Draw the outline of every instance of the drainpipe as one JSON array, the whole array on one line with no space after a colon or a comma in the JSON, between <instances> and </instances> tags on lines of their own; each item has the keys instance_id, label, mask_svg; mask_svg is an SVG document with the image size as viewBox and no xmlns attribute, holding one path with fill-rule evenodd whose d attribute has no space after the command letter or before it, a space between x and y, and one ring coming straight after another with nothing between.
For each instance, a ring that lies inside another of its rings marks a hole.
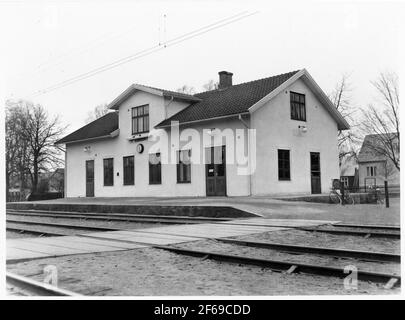
<instances>
[{"instance_id":1,"label":"drainpipe","mask_svg":"<svg viewBox=\"0 0 405 320\"><path fill-rule=\"evenodd\" d=\"M174 96L171 96L171 98L167 105L166 105L164 109L166 110L164 110L165 114L165 119L167 119L167 109L174 99Z\"/></svg>"},{"instance_id":2,"label":"drainpipe","mask_svg":"<svg viewBox=\"0 0 405 320\"><path fill-rule=\"evenodd\" d=\"M248 140L248 166L252 165L251 164L251 151L250 143L249 130L247 134ZM250 172L249 177L249 196L252 196L252 175ZM238 118L247 129L250 129L249 125L246 122L242 117L239 113Z\"/></svg>"}]
</instances>

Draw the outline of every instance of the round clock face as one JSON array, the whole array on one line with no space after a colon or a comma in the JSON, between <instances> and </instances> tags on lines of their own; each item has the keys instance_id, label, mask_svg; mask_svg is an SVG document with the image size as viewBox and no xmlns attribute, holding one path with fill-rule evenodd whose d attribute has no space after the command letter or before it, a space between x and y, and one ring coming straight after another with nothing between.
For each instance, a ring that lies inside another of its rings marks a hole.
<instances>
[{"instance_id":1,"label":"round clock face","mask_svg":"<svg viewBox=\"0 0 405 320\"><path fill-rule=\"evenodd\" d=\"M140 153L142 153L144 151L144 147L143 144L138 144L136 148L137 148L137 152Z\"/></svg>"}]
</instances>

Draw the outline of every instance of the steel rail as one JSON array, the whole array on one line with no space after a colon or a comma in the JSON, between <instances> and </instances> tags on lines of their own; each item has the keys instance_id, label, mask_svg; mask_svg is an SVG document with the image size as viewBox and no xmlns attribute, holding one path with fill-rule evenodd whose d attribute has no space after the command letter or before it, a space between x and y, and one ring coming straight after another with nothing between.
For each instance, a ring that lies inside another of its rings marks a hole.
<instances>
[{"instance_id":1,"label":"steel rail","mask_svg":"<svg viewBox=\"0 0 405 320\"><path fill-rule=\"evenodd\" d=\"M23 290L27 291L33 295L46 296L83 296L80 294L48 284L44 283L22 276L18 275L8 272L6 272L6 282L13 286L17 287Z\"/></svg>"},{"instance_id":2,"label":"steel rail","mask_svg":"<svg viewBox=\"0 0 405 320\"><path fill-rule=\"evenodd\" d=\"M389 238L400 239L400 233L390 232L367 231L365 230L353 230L331 229L313 228L309 227L298 227L295 229L306 231L315 232L319 232L335 234L342 235L366 236L385 238Z\"/></svg>"},{"instance_id":3,"label":"steel rail","mask_svg":"<svg viewBox=\"0 0 405 320\"><path fill-rule=\"evenodd\" d=\"M191 221L185 220L179 220L177 221L173 220L157 219L149 218L151 219L143 218L127 218L113 217L101 215L100 216L74 215L58 214L26 213L28 214L20 213L7 213L7 215L18 216L46 217L55 218L78 219L88 220L105 221L118 221L127 222L150 223L174 224L191 224L202 223L200 222Z\"/></svg>"},{"instance_id":4,"label":"steel rail","mask_svg":"<svg viewBox=\"0 0 405 320\"><path fill-rule=\"evenodd\" d=\"M7 225L6 230L9 231L21 233L26 233L36 235L56 236L66 236L69 234L58 233L54 232L40 231L41 230L28 229L25 227L20 227L22 228L16 227L8 227Z\"/></svg>"},{"instance_id":5,"label":"steel rail","mask_svg":"<svg viewBox=\"0 0 405 320\"><path fill-rule=\"evenodd\" d=\"M37 225L48 226L53 227L57 227L71 229L93 230L96 231L118 231L123 229L121 229L108 227L97 227L91 226L77 225L67 224L53 223L34 221L29 221L23 220L25 221L13 220L7 219L6 222L16 224Z\"/></svg>"},{"instance_id":6,"label":"steel rail","mask_svg":"<svg viewBox=\"0 0 405 320\"><path fill-rule=\"evenodd\" d=\"M282 272L285 271L289 273L296 272L300 272L319 275L330 276L334 276L340 278L346 278L349 274L344 268L338 267L299 263L288 261L262 259L236 255L225 254L214 252L195 250L185 249L172 246L156 245L152 247L188 256L201 257L205 259L211 259L219 261L223 261L233 263L240 263L250 265L254 265L267 267L274 271ZM358 280L365 281L369 281L388 284L390 282L396 285L400 283L400 275L358 270L357 275Z\"/></svg>"},{"instance_id":7,"label":"steel rail","mask_svg":"<svg viewBox=\"0 0 405 320\"><path fill-rule=\"evenodd\" d=\"M325 255L336 257L342 257L362 259L381 262L396 262L400 263L401 259L401 255L379 252L363 251L332 248L294 245L269 242L255 242L242 240L238 240L223 238L216 238L215 240L226 243L238 245L243 246L248 246L258 248L275 249L284 252L303 253Z\"/></svg>"},{"instance_id":8,"label":"steel rail","mask_svg":"<svg viewBox=\"0 0 405 320\"><path fill-rule=\"evenodd\" d=\"M162 219L173 220L190 221L194 223L196 221L213 222L211 221L220 222L224 222L234 220L231 218L217 218L201 217L179 216L157 215L126 214L122 213L100 213L80 212L58 211L50 211L28 210L21 210L7 209L6 212L7 214L22 215L38 215L43 214L55 216L67 215L70 216L84 216L88 217L92 216L97 217L106 217L111 218L120 217L124 218L145 219Z\"/></svg>"},{"instance_id":9,"label":"steel rail","mask_svg":"<svg viewBox=\"0 0 405 320\"><path fill-rule=\"evenodd\" d=\"M374 229L389 230L396 231L400 231L400 226L390 225L380 225L362 224L357 224L343 223L339 223L337 224L333 224L333 226L338 227L348 227L359 228Z\"/></svg>"},{"instance_id":10,"label":"steel rail","mask_svg":"<svg viewBox=\"0 0 405 320\"><path fill-rule=\"evenodd\" d=\"M295 228L295 226L287 226L283 224L278 225L269 225L250 223L241 223L237 220L231 220L221 221L206 219L201 221L200 218L195 218L183 219L182 217L170 218L167 220L158 216L155 218L151 218L143 217L140 219L134 215L124 215L129 217L127 218L123 218L111 217L110 215L100 214L92 214L88 216L81 214L63 215L65 214L30 213L26 213L7 212L8 215L23 216L35 216L42 217L82 219L105 221L116 221L148 223L176 224L198 224L205 223L225 225L234 225L250 227L262 227L273 228L277 227L288 228Z\"/></svg>"},{"instance_id":11,"label":"steel rail","mask_svg":"<svg viewBox=\"0 0 405 320\"><path fill-rule=\"evenodd\" d=\"M202 218L187 217L187 219L183 219L183 217L157 216L153 216L153 218L149 218L150 215L143 215L142 218L138 219L138 215L112 214L107 214L87 213L84 214L74 213L67 215L56 213L55 214L49 213L33 213L7 212L8 215L25 216L38 216L60 218L81 218L91 220L104 220L132 222L144 222L168 224L194 224L207 223L225 225L234 225L250 227L285 228L297 228L297 226L291 226L283 224L278 224L270 225L255 223L243 223L237 220L230 219L226 220L222 220L221 218L215 218L216 220L208 218L200 219ZM123 216L129 218L117 218L114 216Z\"/></svg>"}]
</instances>

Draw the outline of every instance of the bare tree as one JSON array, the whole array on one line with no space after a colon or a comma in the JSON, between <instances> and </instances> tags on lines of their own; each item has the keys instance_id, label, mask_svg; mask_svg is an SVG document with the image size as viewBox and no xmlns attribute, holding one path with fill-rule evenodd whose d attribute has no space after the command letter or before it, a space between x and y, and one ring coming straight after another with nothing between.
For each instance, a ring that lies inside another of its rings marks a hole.
<instances>
[{"instance_id":1,"label":"bare tree","mask_svg":"<svg viewBox=\"0 0 405 320\"><path fill-rule=\"evenodd\" d=\"M6 143L6 183L7 201L9 198L9 192L11 180L20 180L20 190L23 190L26 184L25 182L25 178L27 171L29 157L28 156L28 144L21 139L22 128L25 123L24 115L22 107L18 104L14 104L10 101L6 101L6 112L5 125L6 133L5 137Z\"/></svg>"},{"instance_id":2,"label":"bare tree","mask_svg":"<svg viewBox=\"0 0 405 320\"><path fill-rule=\"evenodd\" d=\"M338 137L339 159L340 166L344 160L347 159L357 158L357 153L360 140L357 131L357 127L355 109L352 103L351 94L352 89L349 80L350 76L348 74L344 74L336 85L333 91L329 94L329 98L346 121L350 124L351 128L350 130L339 130Z\"/></svg>"},{"instance_id":3,"label":"bare tree","mask_svg":"<svg viewBox=\"0 0 405 320\"><path fill-rule=\"evenodd\" d=\"M183 86L177 89L176 91L178 92L192 95L195 94L195 90L194 87L186 85L183 85Z\"/></svg>"},{"instance_id":4,"label":"bare tree","mask_svg":"<svg viewBox=\"0 0 405 320\"><path fill-rule=\"evenodd\" d=\"M372 134L374 143L367 146L377 154L384 157L388 160L391 160L393 165L400 171L400 130L399 105L398 76L392 72L381 73L376 81L372 81L372 85L376 88L378 94L377 105L371 103L363 112L362 131L366 134Z\"/></svg>"},{"instance_id":5,"label":"bare tree","mask_svg":"<svg viewBox=\"0 0 405 320\"><path fill-rule=\"evenodd\" d=\"M213 90L218 89L218 82L215 81L211 79L212 80L210 80L202 86L204 90L209 91Z\"/></svg>"},{"instance_id":6,"label":"bare tree","mask_svg":"<svg viewBox=\"0 0 405 320\"><path fill-rule=\"evenodd\" d=\"M30 177L31 185L31 192L37 192L40 171L46 171L61 165L63 161L60 156L62 151L54 145L63 133L66 128L61 126L58 116L51 118L46 111L41 105L35 105L28 101L20 100L15 102L11 100L7 102L9 112L14 111L8 116L6 127L8 129L7 134L12 132L14 136L10 138L7 144L7 173L10 178L10 173L17 171ZM18 158L11 158L16 151L17 150Z\"/></svg>"},{"instance_id":7,"label":"bare tree","mask_svg":"<svg viewBox=\"0 0 405 320\"><path fill-rule=\"evenodd\" d=\"M96 106L93 111L88 112L88 116L85 121L86 123L87 124L105 115L109 111L108 106L106 103L104 103Z\"/></svg>"}]
</instances>

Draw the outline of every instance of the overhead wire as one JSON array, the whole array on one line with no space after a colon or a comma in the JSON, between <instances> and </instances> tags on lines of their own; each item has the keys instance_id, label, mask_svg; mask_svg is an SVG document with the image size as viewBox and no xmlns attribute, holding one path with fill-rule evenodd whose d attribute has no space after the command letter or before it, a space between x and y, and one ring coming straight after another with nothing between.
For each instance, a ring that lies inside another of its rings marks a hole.
<instances>
[{"instance_id":1,"label":"overhead wire","mask_svg":"<svg viewBox=\"0 0 405 320\"><path fill-rule=\"evenodd\" d=\"M96 75L132 61L136 60L166 48L183 42L216 29L220 28L258 13L259 12L248 13L245 11L232 16L228 17L186 33L169 40L163 43L142 50L138 52L104 65L96 68L53 85L41 90L35 92L33 96L44 94L61 88Z\"/></svg>"}]
</instances>

